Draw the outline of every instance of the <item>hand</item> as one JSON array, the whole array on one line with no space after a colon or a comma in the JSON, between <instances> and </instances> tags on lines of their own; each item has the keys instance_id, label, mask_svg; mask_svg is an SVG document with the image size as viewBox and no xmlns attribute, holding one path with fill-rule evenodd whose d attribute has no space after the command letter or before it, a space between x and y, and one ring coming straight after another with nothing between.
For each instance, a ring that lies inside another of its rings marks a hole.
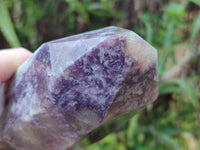
<instances>
[{"instance_id":1,"label":"hand","mask_svg":"<svg viewBox=\"0 0 200 150\"><path fill-rule=\"evenodd\" d=\"M10 79L16 71L19 66L27 59L33 54L27 50L23 48L12 48L14 49L10 49L0 50L0 83L4 83Z\"/></svg>"},{"instance_id":2,"label":"hand","mask_svg":"<svg viewBox=\"0 0 200 150\"><path fill-rule=\"evenodd\" d=\"M27 59L32 55L29 51L23 48L14 48L12 49L0 50L0 118L3 111L4 101L4 86L6 83L13 75L16 71L19 66Z\"/></svg>"}]
</instances>

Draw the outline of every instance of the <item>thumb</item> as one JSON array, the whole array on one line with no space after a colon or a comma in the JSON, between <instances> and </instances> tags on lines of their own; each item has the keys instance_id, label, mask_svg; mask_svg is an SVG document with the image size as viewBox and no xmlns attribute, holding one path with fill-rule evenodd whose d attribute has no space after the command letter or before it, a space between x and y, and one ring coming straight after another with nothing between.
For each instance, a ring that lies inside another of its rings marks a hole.
<instances>
[{"instance_id":1,"label":"thumb","mask_svg":"<svg viewBox=\"0 0 200 150\"><path fill-rule=\"evenodd\" d=\"M2 50L0 52L0 83L6 82L6 81L10 79L20 65L27 59L31 56L31 52L23 48L12 48L14 49L10 49Z\"/></svg>"}]
</instances>

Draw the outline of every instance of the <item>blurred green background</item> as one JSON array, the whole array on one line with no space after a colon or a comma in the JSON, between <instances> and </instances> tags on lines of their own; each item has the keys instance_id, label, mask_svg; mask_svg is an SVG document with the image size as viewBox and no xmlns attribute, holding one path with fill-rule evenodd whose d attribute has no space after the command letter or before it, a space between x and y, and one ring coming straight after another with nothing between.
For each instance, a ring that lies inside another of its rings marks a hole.
<instances>
[{"instance_id":1,"label":"blurred green background","mask_svg":"<svg viewBox=\"0 0 200 150\"><path fill-rule=\"evenodd\" d=\"M107 136L97 143L90 145L89 143L83 146L82 149L93 150L200 150L200 31L200 0L0 0L0 49L21 46L33 51L42 43L51 40L111 25L127 28L136 32L156 48L159 54L159 75L160 79L159 94L157 101L149 105L141 112L132 117L120 131L114 132Z\"/></svg>"}]
</instances>

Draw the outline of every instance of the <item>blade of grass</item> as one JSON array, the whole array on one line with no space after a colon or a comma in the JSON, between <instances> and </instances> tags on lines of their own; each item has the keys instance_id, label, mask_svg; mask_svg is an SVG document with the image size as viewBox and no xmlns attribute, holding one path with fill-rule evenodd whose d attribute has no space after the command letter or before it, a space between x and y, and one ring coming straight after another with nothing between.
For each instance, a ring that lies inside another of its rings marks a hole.
<instances>
[{"instance_id":1,"label":"blade of grass","mask_svg":"<svg viewBox=\"0 0 200 150\"><path fill-rule=\"evenodd\" d=\"M161 56L160 55L159 64L158 70L159 72L159 76L163 73L165 69L165 65L167 61L168 57L173 51L171 49L172 47L173 37L172 35L174 31L174 26L172 22L171 21L168 25L165 37L163 52Z\"/></svg>"},{"instance_id":2,"label":"blade of grass","mask_svg":"<svg viewBox=\"0 0 200 150\"><path fill-rule=\"evenodd\" d=\"M198 94L198 90L197 89L190 86L187 82L187 81L176 78L175 78L173 79L172 79L160 85L159 90L160 94L174 93L175 94L185 94L193 105L195 106L195 105L197 101Z\"/></svg>"},{"instance_id":3,"label":"blade of grass","mask_svg":"<svg viewBox=\"0 0 200 150\"><path fill-rule=\"evenodd\" d=\"M174 86L176 87L165 85L161 85L159 88L159 94L161 95L174 93L175 95L175 93L178 94L179 94L181 90L180 91L179 87Z\"/></svg>"},{"instance_id":4,"label":"blade of grass","mask_svg":"<svg viewBox=\"0 0 200 150\"><path fill-rule=\"evenodd\" d=\"M168 134L161 132L156 132L156 134L158 138L158 140L162 143L166 145L170 145L171 148L175 150L181 150L182 149L180 145L173 139L173 137Z\"/></svg>"},{"instance_id":5,"label":"blade of grass","mask_svg":"<svg viewBox=\"0 0 200 150\"><path fill-rule=\"evenodd\" d=\"M148 13L144 13L142 16L142 20L145 26L145 36L146 34L145 40L146 40L150 43L152 43L153 34L153 30L151 22L151 18L149 14Z\"/></svg>"},{"instance_id":6,"label":"blade of grass","mask_svg":"<svg viewBox=\"0 0 200 150\"><path fill-rule=\"evenodd\" d=\"M137 129L138 123L137 123L139 115L138 113L137 115L136 115L129 120L129 124L127 130L127 140L128 138L127 143L129 146L130 147L134 147L134 142L132 142L133 138L134 134L135 136L135 132Z\"/></svg>"},{"instance_id":7,"label":"blade of grass","mask_svg":"<svg viewBox=\"0 0 200 150\"><path fill-rule=\"evenodd\" d=\"M197 17L195 19L193 24L191 33L190 38L190 47L193 49L194 42L200 30L200 13L198 13Z\"/></svg>"},{"instance_id":8,"label":"blade of grass","mask_svg":"<svg viewBox=\"0 0 200 150\"><path fill-rule=\"evenodd\" d=\"M14 27L12 22L7 8L6 5L5 5L3 0L0 0L0 29L7 41L11 47L20 47L20 45L21 45L15 32Z\"/></svg>"}]
</instances>

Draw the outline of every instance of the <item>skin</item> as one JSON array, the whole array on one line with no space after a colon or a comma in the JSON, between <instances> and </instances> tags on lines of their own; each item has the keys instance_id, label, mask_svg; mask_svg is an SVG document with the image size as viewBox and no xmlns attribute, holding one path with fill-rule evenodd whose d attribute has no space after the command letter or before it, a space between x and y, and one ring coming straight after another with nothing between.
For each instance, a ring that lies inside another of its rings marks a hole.
<instances>
[{"instance_id":1,"label":"skin","mask_svg":"<svg viewBox=\"0 0 200 150\"><path fill-rule=\"evenodd\" d=\"M6 83L14 74L19 66L33 54L27 50L23 48L13 48L11 49L6 49L0 50L0 83Z\"/></svg>"}]
</instances>

